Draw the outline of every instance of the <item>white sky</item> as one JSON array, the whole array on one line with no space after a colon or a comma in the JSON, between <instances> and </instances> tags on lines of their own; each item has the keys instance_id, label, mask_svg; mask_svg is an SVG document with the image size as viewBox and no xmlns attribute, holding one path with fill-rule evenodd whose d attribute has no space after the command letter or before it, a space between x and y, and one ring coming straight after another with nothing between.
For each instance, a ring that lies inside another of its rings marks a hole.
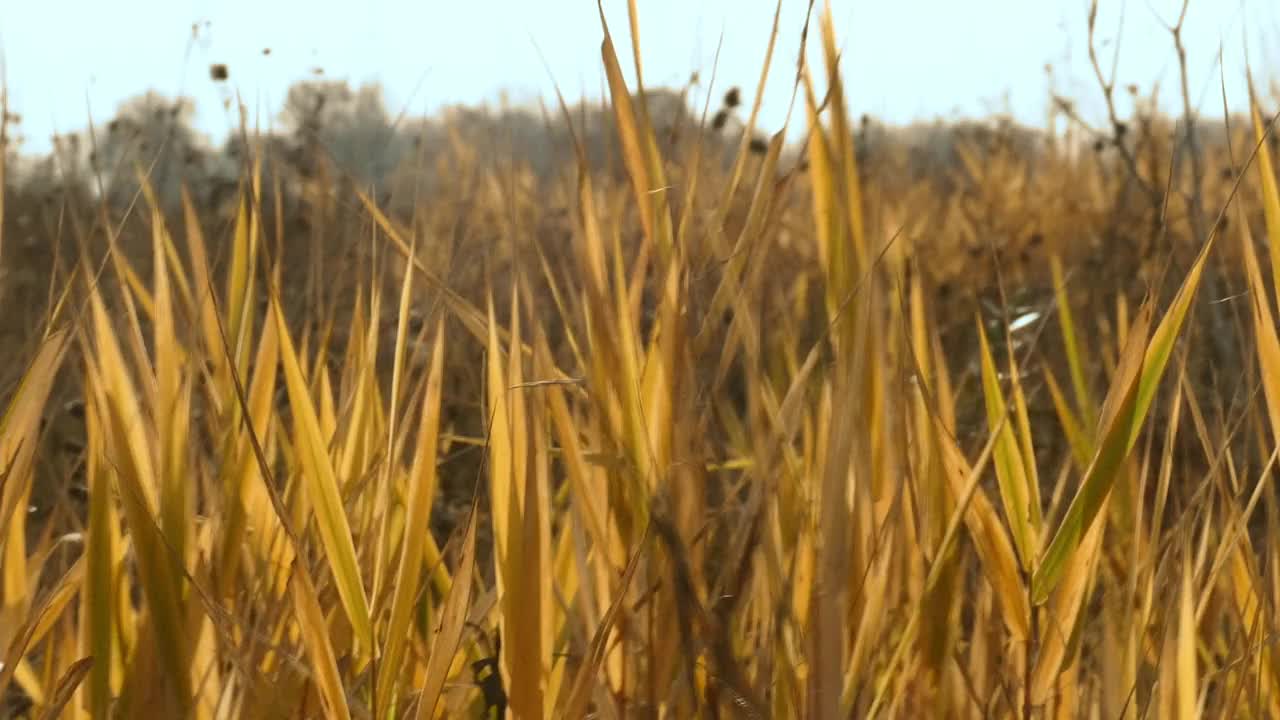
<instances>
[{"instance_id":1,"label":"white sky","mask_svg":"<svg viewBox=\"0 0 1280 720\"><path fill-rule=\"evenodd\" d=\"M1 0L0 43L12 109L22 114L25 152L46 152L50 135L110 119L118 103L147 89L195 98L199 110L198 127L219 141L235 120L221 105L228 92L237 91L267 125L279 110L288 85L322 66L328 78L383 82L391 114L430 112L446 104L496 102L504 90L512 102L553 101L552 81L538 51L570 100L601 94L600 24L595 0L441 0L341 2L330 0ZM1026 123L1043 124L1048 83L1044 65L1053 63L1059 90L1075 96L1088 113L1100 110L1099 93L1088 62L1085 28L1088 0L831 0L844 57L843 65L852 111L896 122L1009 110ZM714 94L739 84L748 98L755 90L776 0L639 0L646 85L681 84L697 69L706 87L720 34L724 34ZM1280 65L1280 4L1272 0L1192 0L1185 30L1193 93L1208 114L1220 109L1218 48L1225 45L1228 98L1234 108L1245 102L1244 36L1256 77L1264 83ZM1118 84L1136 83L1148 90L1159 80L1166 107L1176 108L1177 66L1170 37L1160 23L1176 19L1181 0L1100 0L1099 35L1108 68L1119 19L1124 16ZM781 126L786 114L807 0L784 0L781 30L761 123L770 130ZM603 0L622 62L630 75L630 37L625 0ZM211 62L229 65L231 85L217 85L208 78Z\"/></svg>"}]
</instances>

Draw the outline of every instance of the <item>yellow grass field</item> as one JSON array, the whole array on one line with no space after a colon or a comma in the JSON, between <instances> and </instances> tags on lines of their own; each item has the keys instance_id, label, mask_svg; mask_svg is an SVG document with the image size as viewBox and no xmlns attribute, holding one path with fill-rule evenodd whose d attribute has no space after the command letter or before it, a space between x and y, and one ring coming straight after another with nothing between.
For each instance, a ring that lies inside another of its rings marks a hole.
<instances>
[{"instance_id":1,"label":"yellow grass field","mask_svg":"<svg viewBox=\"0 0 1280 720\"><path fill-rule=\"evenodd\" d=\"M799 148L757 126L749 88L741 134L716 134L713 103L670 127L652 114L640 57L619 57L607 26L599 55L609 88L607 158L583 140L580 116L564 104L547 108L566 131L567 162L545 177L456 126L427 187L406 170L387 196L367 191L319 157L305 179L278 173L279 157L245 128L239 183L218 203L189 188L167 205L142 162L124 168L139 189L124 208L73 192L0 201L0 290L6 330L0 396L0 718L308 718L1280 718L1280 514L1274 468L1280 448L1280 199L1273 117L1261 95L1212 142L1185 143L1175 122L1155 115L1026 147L1008 126L963 137L945 163L867 144L868 123L851 115L831 13L816 4L805 36L823 62L796 75L793 59L769 55L759 79L796 83L792 125L806 130ZM633 1L630 33L648 30Z\"/></svg>"}]
</instances>

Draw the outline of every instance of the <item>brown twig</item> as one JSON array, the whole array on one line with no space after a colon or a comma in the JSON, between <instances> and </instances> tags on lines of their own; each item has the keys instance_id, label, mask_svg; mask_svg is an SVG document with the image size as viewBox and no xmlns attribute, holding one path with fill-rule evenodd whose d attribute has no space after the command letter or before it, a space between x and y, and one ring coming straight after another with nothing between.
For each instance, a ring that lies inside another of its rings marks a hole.
<instances>
[{"instance_id":1,"label":"brown twig","mask_svg":"<svg viewBox=\"0 0 1280 720\"><path fill-rule=\"evenodd\" d=\"M1114 144L1133 180L1147 197L1152 207L1158 210L1163 202L1161 195L1157 189L1142 176L1133 152L1124 142L1124 124L1119 118L1114 99L1120 45L1118 37L1109 77L1104 74L1097 49L1096 28L1098 1L1092 0L1088 17L1088 52L1091 64L1102 91L1114 137ZM1120 22L1123 28L1123 15Z\"/></svg>"},{"instance_id":2,"label":"brown twig","mask_svg":"<svg viewBox=\"0 0 1280 720\"><path fill-rule=\"evenodd\" d=\"M1186 147L1190 158L1192 173L1192 186L1188 196L1190 219L1193 235L1200 242L1204 236L1202 191L1203 175L1203 159L1196 132L1196 128L1189 90L1186 49L1183 40L1182 32L1190 0L1184 0L1176 24L1167 28L1172 36L1179 63L1180 83L1184 113L1184 131Z\"/></svg>"}]
</instances>

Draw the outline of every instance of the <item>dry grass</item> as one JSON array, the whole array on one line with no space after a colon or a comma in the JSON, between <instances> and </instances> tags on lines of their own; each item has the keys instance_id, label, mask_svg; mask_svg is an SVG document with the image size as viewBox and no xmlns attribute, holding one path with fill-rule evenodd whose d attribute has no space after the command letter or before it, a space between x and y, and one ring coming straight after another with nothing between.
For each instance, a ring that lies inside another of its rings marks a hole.
<instances>
[{"instance_id":1,"label":"dry grass","mask_svg":"<svg viewBox=\"0 0 1280 720\"><path fill-rule=\"evenodd\" d=\"M1202 153L1203 167L1230 167L1230 177L1189 175L1155 124L1128 134L1125 159L1049 144L1030 157L999 133L963 146L939 182L894 173L912 161L859 148L842 87L830 14L817 13L809 40L820 45L825 88L806 66L797 87L804 162L784 159L783 136L753 137L755 110L727 169L703 135L660 141L641 88L628 88L607 27L601 53L611 96L619 172L598 172L577 135L572 173L543 182L513 164L487 163L461 138L439 166L450 178L397 214L353 187L336 196L317 180L301 192L309 226L295 226L264 152L249 161L227 222L186 195L180 217L167 217L140 168L141 198L126 219L98 207L60 227L45 317L22 319L39 331L0 423L0 692L0 713L36 717L481 717L496 710L517 717L1280 717L1280 671L1275 650L1280 522L1272 481L1280 419L1280 349L1271 302L1280 272L1280 195L1263 114ZM49 420L68 399L84 436L68 467ZM316 255L337 237L351 253L325 267ZM1197 236L1196 206L1218 219Z\"/></svg>"}]
</instances>

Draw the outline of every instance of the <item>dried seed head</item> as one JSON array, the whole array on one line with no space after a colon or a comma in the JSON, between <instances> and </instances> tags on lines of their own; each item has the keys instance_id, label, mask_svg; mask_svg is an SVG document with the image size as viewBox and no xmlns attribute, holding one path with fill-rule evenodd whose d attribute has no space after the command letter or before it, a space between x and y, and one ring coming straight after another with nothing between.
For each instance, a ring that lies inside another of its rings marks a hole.
<instances>
[{"instance_id":1,"label":"dried seed head","mask_svg":"<svg viewBox=\"0 0 1280 720\"><path fill-rule=\"evenodd\" d=\"M728 113L724 110L720 110L714 115L712 123L712 128L717 131L723 129L727 122L728 118Z\"/></svg>"},{"instance_id":2,"label":"dried seed head","mask_svg":"<svg viewBox=\"0 0 1280 720\"><path fill-rule=\"evenodd\" d=\"M262 49L262 55L264 56L269 56L271 53L271 48L267 47Z\"/></svg>"},{"instance_id":3,"label":"dried seed head","mask_svg":"<svg viewBox=\"0 0 1280 720\"><path fill-rule=\"evenodd\" d=\"M229 76L229 73L227 65L220 63L210 65L210 75L212 80L216 82L223 82L227 80Z\"/></svg>"},{"instance_id":4,"label":"dried seed head","mask_svg":"<svg viewBox=\"0 0 1280 720\"><path fill-rule=\"evenodd\" d=\"M759 154L765 154L768 150L768 142L761 138L753 138L749 144L749 149L752 153Z\"/></svg>"},{"instance_id":5,"label":"dried seed head","mask_svg":"<svg viewBox=\"0 0 1280 720\"><path fill-rule=\"evenodd\" d=\"M724 96L724 108L731 109L738 107L741 102L740 89L737 87L731 87Z\"/></svg>"}]
</instances>

